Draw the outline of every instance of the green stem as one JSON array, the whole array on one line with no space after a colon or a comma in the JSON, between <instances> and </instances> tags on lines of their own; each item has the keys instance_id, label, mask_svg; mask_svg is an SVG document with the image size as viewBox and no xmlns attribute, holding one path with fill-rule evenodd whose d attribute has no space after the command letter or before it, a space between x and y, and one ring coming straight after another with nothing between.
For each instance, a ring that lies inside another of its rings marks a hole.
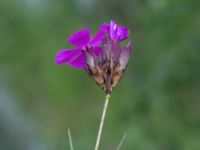
<instances>
[{"instance_id":1,"label":"green stem","mask_svg":"<svg viewBox=\"0 0 200 150\"><path fill-rule=\"evenodd\" d=\"M101 138L102 132L103 127L106 113L108 106L110 95L106 95L105 100L104 106L103 110L100 124L97 137L95 148L95 150L98 150Z\"/></svg>"},{"instance_id":2,"label":"green stem","mask_svg":"<svg viewBox=\"0 0 200 150\"><path fill-rule=\"evenodd\" d=\"M70 150L73 150L73 145L71 136L70 129L68 129L68 133L70 146Z\"/></svg>"}]
</instances>

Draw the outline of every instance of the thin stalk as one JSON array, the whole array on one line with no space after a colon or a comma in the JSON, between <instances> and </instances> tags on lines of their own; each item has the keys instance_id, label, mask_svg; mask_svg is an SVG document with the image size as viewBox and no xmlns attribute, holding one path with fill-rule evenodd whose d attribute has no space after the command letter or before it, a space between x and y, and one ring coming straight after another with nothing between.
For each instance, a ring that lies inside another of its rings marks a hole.
<instances>
[{"instance_id":1,"label":"thin stalk","mask_svg":"<svg viewBox=\"0 0 200 150\"><path fill-rule=\"evenodd\" d=\"M70 150L73 150L73 145L71 136L70 129L68 129L68 133L70 146Z\"/></svg>"},{"instance_id":2,"label":"thin stalk","mask_svg":"<svg viewBox=\"0 0 200 150\"><path fill-rule=\"evenodd\" d=\"M101 120L99 128L96 142L95 149L96 150L98 150L101 138L102 132L103 127L106 113L108 106L110 95L106 95L105 100L104 106L101 118Z\"/></svg>"},{"instance_id":3,"label":"thin stalk","mask_svg":"<svg viewBox=\"0 0 200 150\"><path fill-rule=\"evenodd\" d=\"M126 138L127 134L124 134L116 150L120 150L121 147L123 143Z\"/></svg>"}]
</instances>

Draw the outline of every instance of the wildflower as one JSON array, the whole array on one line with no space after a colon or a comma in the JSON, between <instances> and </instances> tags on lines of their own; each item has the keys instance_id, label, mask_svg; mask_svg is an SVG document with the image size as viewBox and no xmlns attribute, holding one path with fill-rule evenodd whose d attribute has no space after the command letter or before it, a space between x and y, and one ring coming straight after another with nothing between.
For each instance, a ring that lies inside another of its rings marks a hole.
<instances>
[{"instance_id":1,"label":"wildflower","mask_svg":"<svg viewBox=\"0 0 200 150\"><path fill-rule=\"evenodd\" d=\"M80 31L75 33L68 38L68 42L76 47L75 49L69 50L62 50L57 53L56 58L56 63L58 64L62 64L67 63L70 67L74 68L83 69L87 68L86 53L85 55L86 49L92 49L97 56L99 55L101 51L99 46L103 36L102 32L103 33L108 27L108 25L107 24L103 24L100 29L98 33L91 39L90 38L90 30L88 29L84 29Z\"/></svg>"},{"instance_id":2,"label":"wildflower","mask_svg":"<svg viewBox=\"0 0 200 150\"><path fill-rule=\"evenodd\" d=\"M72 50L65 50L59 51L56 57L56 63L60 64L67 63L70 67L77 68L81 68L85 70L91 78L95 80L97 84L105 90L106 95L110 95L111 91L117 84L122 77L125 70L126 70L131 52L131 46L130 42L124 47L120 47L120 42L128 38L129 32L127 28L118 25L113 21L111 19L110 25L104 23L101 27L98 33L90 40L90 33L89 29L85 29L78 32L72 35L67 41L77 47L76 49Z\"/></svg>"}]
</instances>

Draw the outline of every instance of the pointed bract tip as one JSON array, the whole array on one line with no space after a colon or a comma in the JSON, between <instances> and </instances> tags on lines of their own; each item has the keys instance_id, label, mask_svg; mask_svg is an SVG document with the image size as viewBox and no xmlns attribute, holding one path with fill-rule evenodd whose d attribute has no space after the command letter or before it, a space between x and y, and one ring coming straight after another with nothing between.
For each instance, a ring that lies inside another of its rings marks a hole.
<instances>
[{"instance_id":1,"label":"pointed bract tip","mask_svg":"<svg viewBox=\"0 0 200 150\"><path fill-rule=\"evenodd\" d=\"M128 64L131 53L132 47L130 41L124 48L121 53L119 59L120 65L122 69L126 69L126 68Z\"/></svg>"}]
</instances>

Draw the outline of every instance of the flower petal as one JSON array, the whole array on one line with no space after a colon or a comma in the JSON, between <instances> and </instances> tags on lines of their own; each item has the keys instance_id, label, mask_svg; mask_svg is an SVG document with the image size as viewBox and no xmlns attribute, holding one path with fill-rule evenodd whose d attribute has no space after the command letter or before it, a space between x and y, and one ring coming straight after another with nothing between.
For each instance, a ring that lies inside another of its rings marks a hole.
<instances>
[{"instance_id":1,"label":"flower petal","mask_svg":"<svg viewBox=\"0 0 200 150\"><path fill-rule=\"evenodd\" d=\"M68 38L68 42L75 46L80 47L78 48L83 48L83 46L87 45L90 39L90 30L88 29L84 29L80 31L75 33Z\"/></svg>"},{"instance_id":2,"label":"flower petal","mask_svg":"<svg viewBox=\"0 0 200 150\"><path fill-rule=\"evenodd\" d=\"M97 57L100 56L102 53L102 48L98 47L93 47L93 51L96 57L97 55Z\"/></svg>"},{"instance_id":3,"label":"flower petal","mask_svg":"<svg viewBox=\"0 0 200 150\"><path fill-rule=\"evenodd\" d=\"M132 47L130 41L122 51L119 58L119 62L120 66L124 69L127 67L130 56L131 55L131 51Z\"/></svg>"},{"instance_id":4,"label":"flower petal","mask_svg":"<svg viewBox=\"0 0 200 150\"><path fill-rule=\"evenodd\" d=\"M121 48L119 42L112 42L112 52L115 59L115 60L119 60L118 59L121 53Z\"/></svg>"},{"instance_id":5,"label":"flower petal","mask_svg":"<svg viewBox=\"0 0 200 150\"><path fill-rule=\"evenodd\" d=\"M110 35L112 40L118 41L122 41L128 38L129 30L126 28L118 25L113 21L111 19L110 26Z\"/></svg>"},{"instance_id":6,"label":"flower petal","mask_svg":"<svg viewBox=\"0 0 200 150\"><path fill-rule=\"evenodd\" d=\"M80 49L76 49L72 50L62 50L58 52L56 56L55 61L57 64L61 64L72 61L73 59L77 58L78 55L82 53L82 50Z\"/></svg>"},{"instance_id":7,"label":"flower petal","mask_svg":"<svg viewBox=\"0 0 200 150\"><path fill-rule=\"evenodd\" d=\"M96 34L92 39L89 44L92 46L99 46L101 43L104 35L106 31L109 32L109 25L107 23L103 23L103 24L100 28L98 32Z\"/></svg>"},{"instance_id":8,"label":"flower petal","mask_svg":"<svg viewBox=\"0 0 200 150\"><path fill-rule=\"evenodd\" d=\"M87 68L86 57L84 53L80 53L76 58L69 62L67 62L68 65L73 68L79 69L83 69Z\"/></svg>"}]
</instances>

